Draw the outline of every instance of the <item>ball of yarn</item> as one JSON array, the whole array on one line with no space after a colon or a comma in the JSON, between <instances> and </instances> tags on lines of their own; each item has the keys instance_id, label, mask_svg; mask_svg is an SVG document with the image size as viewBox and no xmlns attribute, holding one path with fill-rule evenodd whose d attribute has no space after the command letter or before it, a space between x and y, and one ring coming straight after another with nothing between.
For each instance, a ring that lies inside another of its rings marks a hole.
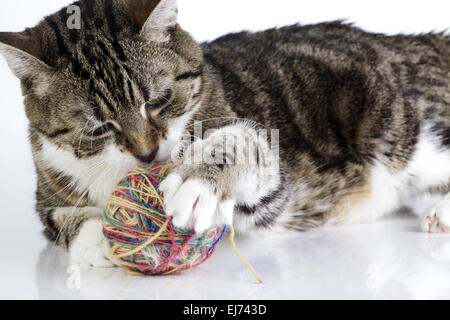
<instances>
[{"instance_id":1,"label":"ball of yarn","mask_svg":"<svg viewBox=\"0 0 450 320\"><path fill-rule=\"evenodd\" d=\"M158 275L167 274L196 267L206 261L213 254L215 247L226 231L226 227L215 226L202 233L196 234L195 232L174 227L172 219L165 214L162 194L159 190L160 183L174 166L172 165L164 166L156 164L139 168L127 175L118 185L108 202L104 215L104 233L110 244L113 257L121 260L122 265L134 274L149 275Z\"/></svg>"}]
</instances>

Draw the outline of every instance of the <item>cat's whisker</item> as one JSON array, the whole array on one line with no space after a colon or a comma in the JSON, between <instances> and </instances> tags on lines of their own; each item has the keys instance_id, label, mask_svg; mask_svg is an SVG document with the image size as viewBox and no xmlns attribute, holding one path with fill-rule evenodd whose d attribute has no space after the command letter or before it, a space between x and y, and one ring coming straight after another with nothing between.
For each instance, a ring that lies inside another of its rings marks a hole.
<instances>
[{"instance_id":1,"label":"cat's whisker","mask_svg":"<svg viewBox=\"0 0 450 320\"><path fill-rule=\"evenodd\" d=\"M53 244L55 246L57 246L57 243L67 223L70 219L70 218L76 211L79 207L84 198L85 197L86 197L89 191L89 189L87 189L79 198L77 202L71 207L71 212L66 216L57 236L56 236L55 240ZM111 169L109 166L98 178L93 181L91 185L93 185L111 173Z\"/></svg>"},{"instance_id":2,"label":"cat's whisker","mask_svg":"<svg viewBox=\"0 0 450 320\"><path fill-rule=\"evenodd\" d=\"M88 167L83 170L82 170L81 174L88 178L93 175L93 171L99 167L104 166L107 162L103 160L95 163ZM45 201L49 200L63 192L77 185L77 180L73 179L72 179L70 183L69 183L60 190L48 198L43 200ZM62 206L76 191L77 190L73 190L67 198L62 201ZM63 176L59 179L61 180L66 177L61 173L59 174Z\"/></svg>"},{"instance_id":3,"label":"cat's whisker","mask_svg":"<svg viewBox=\"0 0 450 320\"><path fill-rule=\"evenodd\" d=\"M100 167L103 167L106 162L105 161L101 161L93 165L89 168L83 173L84 177L88 179L94 176L95 173L94 170ZM68 201L68 199L78 190L73 190L66 199L63 200L63 204ZM78 181L74 180L70 183L72 184L71 188L72 187L78 183L76 182Z\"/></svg>"}]
</instances>

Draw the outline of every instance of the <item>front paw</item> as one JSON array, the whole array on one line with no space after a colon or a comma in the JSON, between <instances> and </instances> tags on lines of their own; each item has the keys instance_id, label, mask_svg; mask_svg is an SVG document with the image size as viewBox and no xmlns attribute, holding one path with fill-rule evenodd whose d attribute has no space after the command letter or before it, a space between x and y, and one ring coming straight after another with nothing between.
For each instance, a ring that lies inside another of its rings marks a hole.
<instances>
[{"instance_id":1,"label":"front paw","mask_svg":"<svg viewBox=\"0 0 450 320\"><path fill-rule=\"evenodd\" d=\"M160 185L160 191L164 193L164 201L167 215L173 217L173 222L176 227L197 232L202 232L215 225L231 225L233 221L233 213L235 202L230 196L230 193L217 182L218 177L212 179L205 167L201 170L201 166L182 165L181 167L175 169Z\"/></svg>"},{"instance_id":2,"label":"front paw","mask_svg":"<svg viewBox=\"0 0 450 320\"><path fill-rule=\"evenodd\" d=\"M112 258L110 252L110 247L106 239L103 234L103 224L101 219L90 219L84 223L80 229L79 233L73 241L69 249L71 263L84 267L109 268L119 266L120 262L116 259Z\"/></svg>"},{"instance_id":3,"label":"front paw","mask_svg":"<svg viewBox=\"0 0 450 320\"><path fill-rule=\"evenodd\" d=\"M422 215L421 222L421 229L426 232L431 233L450 233L450 203L449 199L444 199L437 204L433 207L429 209Z\"/></svg>"}]
</instances>

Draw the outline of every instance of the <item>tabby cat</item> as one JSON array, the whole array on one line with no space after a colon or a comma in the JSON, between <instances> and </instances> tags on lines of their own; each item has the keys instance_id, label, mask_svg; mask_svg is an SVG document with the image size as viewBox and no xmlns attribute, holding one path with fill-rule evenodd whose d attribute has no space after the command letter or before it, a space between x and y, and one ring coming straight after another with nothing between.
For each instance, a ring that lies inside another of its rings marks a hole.
<instances>
[{"instance_id":1,"label":"tabby cat","mask_svg":"<svg viewBox=\"0 0 450 320\"><path fill-rule=\"evenodd\" d=\"M102 210L115 185L129 170L152 161L171 162L176 154L180 164L161 185L168 211L176 225L202 231L213 224L232 223L241 234L258 230L304 230L315 227L356 223L372 220L394 211L414 197L430 191L442 192L442 201L424 213L421 225L426 232L445 232L450 230L450 197L447 193L450 175L450 35L438 34L388 36L368 33L346 23L334 22L303 26L296 25L254 33L245 32L227 35L209 43L198 44L178 25L176 0L82 0L73 4L80 10L80 28L68 27L73 5L47 17L35 27L19 33L0 32L0 49L12 70L21 81L38 179L37 208L48 238L69 250L72 261L84 266L107 267L115 265L102 234ZM179 142L193 136L195 123L210 135L195 135L189 146L181 147ZM235 161L237 147L249 149L242 164ZM220 156L227 161L199 161L199 155ZM265 140L254 133L261 128L273 129Z\"/></svg>"}]
</instances>

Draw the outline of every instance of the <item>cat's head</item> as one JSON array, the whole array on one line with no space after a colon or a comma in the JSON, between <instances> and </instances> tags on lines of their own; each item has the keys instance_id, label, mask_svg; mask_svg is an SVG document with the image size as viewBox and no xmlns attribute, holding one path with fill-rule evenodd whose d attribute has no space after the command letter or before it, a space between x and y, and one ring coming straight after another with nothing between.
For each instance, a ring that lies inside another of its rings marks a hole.
<instances>
[{"instance_id":1,"label":"cat's head","mask_svg":"<svg viewBox=\"0 0 450 320\"><path fill-rule=\"evenodd\" d=\"M149 162L157 155L157 160L167 160L170 152L170 141L178 140L198 106L202 94L203 72L203 59L201 49L189 35L177 25L177 0L82 0L46 18L35 27L19 33L0 32L0 51L6 58L11 69L21 81L25 100L26 112L29 119L32 133L40 137L35 140L63 149L81 159L93 157L113 148L126 159L139 159L143 162Z\"/></svg>"}]
</instances>

